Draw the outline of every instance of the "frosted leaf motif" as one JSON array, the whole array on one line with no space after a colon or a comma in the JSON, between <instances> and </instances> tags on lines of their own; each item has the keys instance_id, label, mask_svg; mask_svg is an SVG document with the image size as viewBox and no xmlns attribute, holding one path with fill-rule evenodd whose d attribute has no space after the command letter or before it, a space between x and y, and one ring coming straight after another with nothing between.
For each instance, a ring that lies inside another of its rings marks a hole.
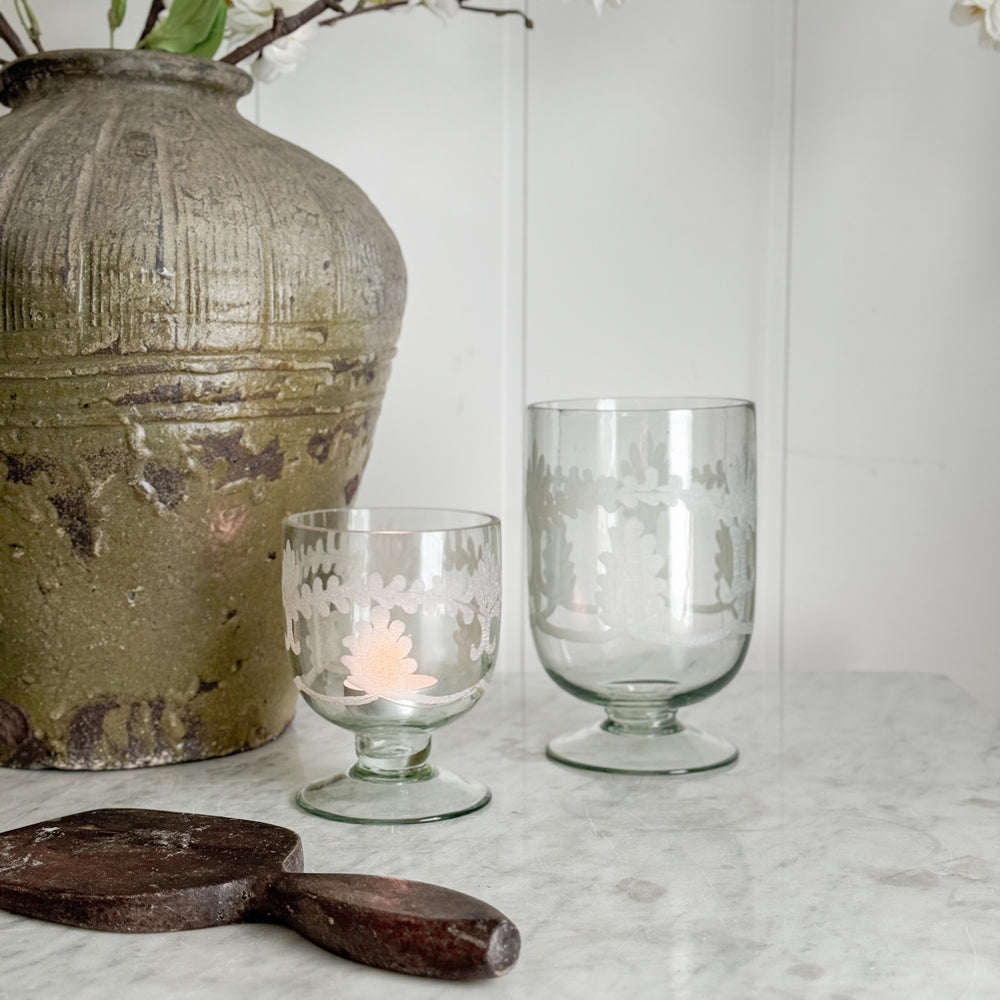
<instances>
[{"instance_id":1,"label":"frosted leaf motif","mask_svg":"<svg viewBox=\"0 0 1000 1000\"><path fill-rule=\"evenodd\" d=\"M303 654L299 622L328 617L334 613L359 615L354 634L343 639L351 652L340 660L351 672L343 686L361 694L329 695L312 689L316 676L333 667L330 658L309 642L308 659L313 664L307 675L294 678L297 688L318 701L340 705L364 705L380 699L423 705L448 705L485 689L485 679L465 690L442 696L421 693L438 681L433 676L414 673L417 661L410 656L412 641L405 633L405 622L392 619L392 612L452 617L461 626L457 635L477 623L464 654L472 664L495 651L498 639L501 598L499 565L491 552L480 553L471 545L456 553L456 564L467 568L450 570L429 580L408 580L400 573L386 581L380 573L356 573L342 579L332 570L344 553L338 551L333 541L319 540L315 545L296 548L287 542L283 553L282 580L286 648L297 656Z\"/></svg>"},{"instance_id":2,"label":"frosted leaf motif","mask_svg":"<svg viewBox=\"0 0 1000 1000\"><path fill-rule=\"evenodd\" d=\"M296 553L290 542L286 542L282 562L282 593L285 616L285 648L298 655L302 652L297 625L299 617L309 620L314 613L322 617L327 617L332 609L345 614L350 608L349 589L332 573L324 580L320 574L332 568L332 560L327 552L319 546ZM312 583L299 582L313 575Z\"/></svg>"},{"instance_id":3,"label":"frosted leaf motif","mask_svg":"<svg viewBox=\"0 0 1000 1000\"><path fill-rule=\"evenodd\" d=\"M419 613L442 614L458 617L467 624L478 618L483 626L483 636L491 636L491 622L499 617L501 598L499 569L492 554L482 555L472 575L457 571L434 577L429 584L422 580L409 581L399 574L386 584L379 573L354 576L343 581L329 571L332 564L326 553L313 548L298 552L286 542L282 568L282 590L286 624L285 647L298 655L301 651L295 625L299 617L308 620L314 613L325 618L334 610L341 614L348 613L351 606L362 610L376 605L390 611L397 608L409 614ZM492 653L496 645L495 637L485 640L482 651ZM312 583L298 583L312 575Z\"/></svg>"},{"instance_id":4,"label":"frosted leaf motif","mask_svg":"<svg viewBox=\"0 0 1000 1000\"><path fill-rule=\"evenodd\" d=\"M611 629L608 638L624 633L653 642L698 645L713 642L726 635L745 635L752 632L756 509L755 470L747 448L726 461L690 470L689 476L670 471L666 445L648 436L631 447L617 477L597 474L588 469L552 467L535 446L529 461L526 479L526 504L530 543L528 574L531 621L544 630L559 608L579 607L575 558L568 528L580 515L606 514L608 549L597 554L601 566L596 595L600 620ZM671 619L685 610L671 607L665 553L657 550L658 517L681 506L695 519L717 520L716 605L690 607L691 612L729 614L718 633L677 635ZM564 627L551 625L553 633L570 637ZM589 642L587 633L572 636Z\"/></svg>"},{"instance_id":5,"label":"frosted leaf motif","mask_svg":"<svg viewBox=\"0 0 1000 1000\"><path fill-rule=\"evenodd\" d=\"M651 467L645 469L641 484L635 475L625 475L617 485L615 496L616 502L626 509L633 509L642 504L650 507L673 506L685 499L691 503L693 496L685 496L683 484L679 477L667 477L665 483L661 485L659 471Z\"/></svg>"}]
</instances>

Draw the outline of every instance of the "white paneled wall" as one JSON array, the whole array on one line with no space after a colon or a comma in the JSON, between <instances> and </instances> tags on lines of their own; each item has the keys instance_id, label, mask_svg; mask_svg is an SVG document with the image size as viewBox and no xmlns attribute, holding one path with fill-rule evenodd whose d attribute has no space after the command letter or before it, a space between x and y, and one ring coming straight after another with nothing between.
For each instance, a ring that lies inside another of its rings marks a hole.
<instances>
[{"instance_id":1,"label":"white paneled wall","mask_svg":"<svg viewBox=\"0 0 1000 1000\"><path fill-rule=\"evenodd\" d=\"M335 163L364 187L397 232L410 272L404 333L359 503L453 505L499 511L505 522L506 613L502 669L536 668L521 628L521 465L523 405L540 398L613 393L743 395L757 400L760 419L761 509L759 622L751 659L758 669L914 670L946 673L1000 710L1000 682L992 663L993 620L998 599L1000 413L992 397L1000 374L1000 282L995 278L1000 202L993 196L1000 153L1000 53L979 48L975 30L949 24L950 0L636 0L596 16L588 0L531 0L536 29L527 36L516 19L466 13L444 24L426 11L371 15L319 34L303 66L245 103L261 124ZM34 0L51 48L105 43L104 0Z\"/></svg>"},{"instance_id":2,"label":"white paneled wall","mask_svg":"<svg viewBox=\"0 0 1000 1000\"><path fill-rule=\"evenodd\" d=\"M522 388L523 186L523 28L520 22L469 13L444 23L424 9L397 14L378 13L321 33L304 63L292 75L259 90L259 123L334 163L362 186L391 224L402 247L408 270L408 300L400 342L370 461L355 503L369 505L451 506L498 513L504 522L504 607L517 609L520 590L520 469ZM516 612L504 615L501 664L508 670L519 666L520 624Z\"/></svg>"},{"instance_id":3,"label":"white paneled wall","mask_svg":"<svg viewBox=\"0 0 1000 1000\"><path fill-rule=\"evenodd\" d=\"M1000 546L1000 414L995 401L1000 371L1000 283L996 275L1000 206L994 194L1000 135L991 106L1000 88L1000 54L977 47L975 30L952 27L944 0L840 0L835 4L800 3L798 46L788 431L788 524L785 626L788 667L907 669L947 673L1000 709L1000 678L994 665Z\"/></svg>"},{"instance_id":4,"label":"white paneled wall","mask_svg":"<svg viewBox=\"0 0 1000 1000\"><path fill-rule=\"evenodd\" d=\"M709 3L639 0L596 17L588 3L535 2L537 26L529 40L528 81L526 391L529 400L592 395L705 395L751 397L759 406L761 522L758 617L749 664L779 663L783 393L788 205L788 155L791 82L792 5L786 0L725 0Z\"/></svg>"}]
</instances>

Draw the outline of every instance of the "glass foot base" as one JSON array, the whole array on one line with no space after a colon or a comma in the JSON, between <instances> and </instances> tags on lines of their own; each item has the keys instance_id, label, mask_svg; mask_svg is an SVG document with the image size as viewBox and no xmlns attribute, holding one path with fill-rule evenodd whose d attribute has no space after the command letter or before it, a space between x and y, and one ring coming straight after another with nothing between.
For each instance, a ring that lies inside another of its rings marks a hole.
<instances>
[{"instance_id":1,"label":"glass foot base","mask_svg":"<svg viewBox=\"0 0 1000 1000\"><path fill-rule=\"evenodd\" d=\"M296 803L307 812L323 818L345 822L374 825L408 824L443 820L466 814L484 807L491 799L490 789L480 782L464 778L445 770L434 769L431 776L413 780L395 780L360 778L349 772L343 772L304 787L296 793Z\"/></svg>"},{"instance_id":2,"label":"glass foot base","mask_svg":"<svg viewBox=\"0 0 1000 1000\"><path fill-rule=\"evenodd\" d=\"M576 767L612 773L647 774L685 774L720 768L735 762L740 754L735 746L690 726L678 726L675 731L647 733L611 731L604 722L557 737L549 743L546 753L551 759Z\"/></svg>"}]
</instances>

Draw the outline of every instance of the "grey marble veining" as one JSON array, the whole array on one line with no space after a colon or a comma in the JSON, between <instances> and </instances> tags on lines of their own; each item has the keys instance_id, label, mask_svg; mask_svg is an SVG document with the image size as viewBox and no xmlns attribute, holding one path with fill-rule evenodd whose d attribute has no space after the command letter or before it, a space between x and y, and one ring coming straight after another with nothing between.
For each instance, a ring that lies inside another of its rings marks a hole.
<instances>
[{"instance_id":1,"label":"grey marble veining","mask_svg":"<svg viewBox=\"0 0 1000 1000\"><path fill-rule=\"evenodd\" d=\"M293 827L303 838L307 870L369 872L439 882L488 900L517 922L523 939L520 963L502 980L460 984L419 980L369 969L332 957L282 926L246 925L155 935L106 934L44 923L0 911L0 1000L47 996L164 998L347 997L451 998L460 995L503 998L623 997L646 998L1000 998L1000 725L943 677L900 674L790 674L782 690L774 674L745 672L726 690L684 716L740 743L742 759L724 772L685 778L610 776L562 767L542 755L547 737L595 718L596 709L576 702L542 677L500 676L479 707L434 737L436 763L479 776L492 786L495 799L484 811L448 822L404 827L359 827L322 821L296 809L291 790L350 761L352 739L302 706L292 730L269 747L226 759L131 772L77 773L0 771L0 828L6 829L96 806L141 806L247 817Z\"/></svg>"}]
</instances>

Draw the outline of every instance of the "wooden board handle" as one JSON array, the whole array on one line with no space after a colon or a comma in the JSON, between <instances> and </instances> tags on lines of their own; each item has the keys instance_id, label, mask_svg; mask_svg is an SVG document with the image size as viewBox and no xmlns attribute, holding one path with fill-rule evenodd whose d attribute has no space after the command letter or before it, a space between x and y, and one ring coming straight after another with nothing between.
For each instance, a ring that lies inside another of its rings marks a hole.
<instances>
[{"instance_id":1,"label":"wooden board handle","mask_svg":"<svg viewBox=\"0 0 1000 1000\"><path fill-rule=\"evenodd\" d=\"M378 876L337 874L281 873L270 884L256 917L288 925L319 946L341 956L370 966L413 975L455 980L496 977L509 971L519 955L520 937L516 926L498 910L471 896L431 884Z\"/></svg>"}]
</instances>

